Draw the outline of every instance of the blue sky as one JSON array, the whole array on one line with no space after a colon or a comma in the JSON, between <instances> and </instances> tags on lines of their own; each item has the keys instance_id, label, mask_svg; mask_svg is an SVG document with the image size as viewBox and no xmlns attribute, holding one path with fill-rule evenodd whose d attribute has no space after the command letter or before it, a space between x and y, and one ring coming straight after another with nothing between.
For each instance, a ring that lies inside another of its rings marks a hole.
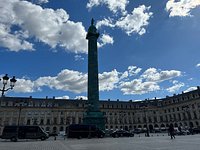
<instances>
[{"instance_id":1,"label":"blue sky","mask_svg":"<svg viewBox=\"0 0 200 150\"><path fill-rule=\"evenodd\" d=\"M27 1L13 0L0 1L0 51L1 61L0 65L1 71L0 73L1 77L6 73L11 77L15 75L18 81L13 91L6 92L7 96L16 96L25 97L29 96L42 98L47 96L51 97L71 99L87 96L87 43L86 36L87 30L90 25L91 18L95 18L95 23L100 34L98 41L100 94L100 99L141 100L157 97L161 98L166 96L180 93L184 91L194 90L199 85L200 67L200 4L200 0L164 0L159 2L155 0L84 0L31 0Z\"/></svg>"}]
</instances>

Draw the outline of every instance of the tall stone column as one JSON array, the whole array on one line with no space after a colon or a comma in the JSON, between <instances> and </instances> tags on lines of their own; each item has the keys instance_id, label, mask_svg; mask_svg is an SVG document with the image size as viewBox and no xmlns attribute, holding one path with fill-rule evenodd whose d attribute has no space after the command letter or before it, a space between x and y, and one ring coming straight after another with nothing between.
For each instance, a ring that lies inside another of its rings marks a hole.
<instances>
[{"instance_id":1,"label":"tall stone column","mask_svg":"<svg viewBox=\"0 0 200 150\"><path fill-rule=\"evenodd\" d=\"M91 25L88 30L88 32L86 38L88 41L88 102L90 111L99 111L99 89L98 72L98 59L97 44L97 40L99 36L99 32L98 34L96 27L94 25L94 21L92 18Z\"/></svg>"},{"instance_id":2,"label":"tall stone column","mask_svg":"<svg viewBox=\"0 0 200 150\"><path fill-rule=\"evenodd\" d=\"M83 123L86 124L90 124L95 125L101 129L105 129L105 118L103 113L101 111L100 113L99 104L99 89L98 70L98 57L97 44L97 40L99 36L99 32L98 34L96 27L94 25L94 21L92 18L91 23L91 24L88 30L88 32L86 38L88 41L88 105L86 113L84 114Z\"/></svg>"}]
</instances>

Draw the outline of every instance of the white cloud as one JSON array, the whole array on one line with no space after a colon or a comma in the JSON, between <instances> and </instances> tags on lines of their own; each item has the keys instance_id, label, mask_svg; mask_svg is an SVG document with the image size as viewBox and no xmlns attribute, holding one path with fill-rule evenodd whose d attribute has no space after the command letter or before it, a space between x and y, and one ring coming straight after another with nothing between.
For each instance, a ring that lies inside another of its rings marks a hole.
<instances>
[{"instance_id":1,"label":"white cloud","mask_svg":"<svg viewBox=\"0 0 200 150\"><path fill-rule=\"evenodd\" d=\"M166 89L168 92L173 93L177 91L186 84L183 84L185 83L179 82L176 80L172 81L172 82L174 85Z\"/></svg>"},{"instance_id":2,"label":"white cloud","mask_svg":"<svg viewBox=\"0 0 200 150\"><path fill-rule=\"evenodd\" d=\"M25 79L21 78L23 79L17 79L17 81L15 87L13 89L15 92L20 93L30 93L40 90L40 88L36 86L35 87L35 83L33 81Z\"/></svg>"},{"instance_id":3,"label":"white cloud","mask_svg":"<svg viewBox=\"0 0 200 150\"><path fill-rule=\"evenodd\" d=\"M158 71L156 68L150 68L146 70L141 76L141 78L145 79L147 81L153 81L160 82L162 81L171 79L177 77L181 76L181 71L173 70Z\"/></svg>"},{"instance_id":4,"label":"white cloud","mask_svg":"<svg viewBox=\"0 0 200 150\"><path fill-rule=\"evenodd\" d=\"M125 71L120 78L121 80L119 83L119 87L123 93L123 94L127 95L128 94L142 94L146 93L160 90L160 88L159 83L173 78L181 76L181 72L176 70L169 70L159 71L155 68L150 68L145 71L144 71L142 75L140 75L138 79L134 79L130 81L131 80L126 77L128 76L132 77L130 76L137 75L140 71L141 73L142 68L139 68L135 66L129 66L127 72ZM171 87L171 91L176 88L178 88L178 84L180 86L182 86L183 83L177 83L179 82L174 80L172 83L177 85L172 88ZM125 79L126 81L122 80ZM123 75L123 79L122 77Z\"/></svg>"},{"instance_id":5,"label":"white cloud","mask_svg":"<svg viewBox=\"0 0 200 150\"><path fill-rule=\"evenodd\" d=\"M65 96L59 97L55 97L55 99L70 99L70 97L66 95Z\"/></svg>"},{"instance_id":6,"label":"white cloud","mask_svg":"<svg viewBox=\"0 0 200 150\"><path fill-rule=\"evenodd\" d=\"M101 47L107 44L113 44L114 42L113 37L109 36L111 35L106 34L102 34L101 38L100 39L100 43L98 43L98 47Z\"/></svg>"},{"instance_id":7,"label":"white cloud","mask_svg":"<svg viewBox=\"0 0 200 150\"><path fill-rule=\"evenodd\" d=\"M151 12L149 12L150 6L148 7L144 6L146 5L142 5L138 7L133 9L132 13L128 14L127 15L120 18L116 21L114 23L113 19L109 18L109 19L104 18L103 20L97 22L97 27L100 28L102 26L107 26L112 28L117 27L123 30L129 35L131 35L133 33L139 33L137 34L142 35L146 33L146 31L145 27L149 24L149 21L150 17L154 14Z\"/></svg>"},{"instance_id":8,"label":"white cloud","mask_svg":"<svg viewBox=\"0 0 200 150\"><path fill-rule=\"evenodd\" d=\"M122 73L120 73L121 77L120 75L120 80L128 80L128 77L135 76L139 74L141 71L143 69L136 66L128 66L127 71L126 71Z\"/></svg>"},{"instance_id":9,"label":"white cloud","mask_svg":"<svg viewBox=\"0 0 200 150\"><path fill-rule=\"evenodd\" d=\"M84 59L81 55L75 55L74 59L75 57L75 61L85 60Z\"/></svg>"},{"instance_id":10,"label":"white cloud","mask_svg":"<svg viewBox=\"0 0 200 150\"><path fill-rule=\"evenodd\" d=\"M36 4L44 4L49 2L49 0L26 0Z\"/></svg>"},{"instance_id":11,"label":"white cloud","mask_svg":"<svg viewBox=\"0 0 200 150\"><path fill-rule=\"evenodd\" d=\"M77 22L77 23L74 22L69 20L69 15L62 9L52 10L54 9L44 9L41 7L30 3L19 1L21 2L19 2L13 6L18 25L22 27L23 30L27 30L31 36L33 36L40 41L41 41L49 45L53 48L57 47L55 46L60 46L65 48L66 50L71 51L77 53L87 53L86 51L87 47L87 43L85 39L86 33L85 28L83 27L81 22Z\"/></svg>"},{"instance_id":12,"label":"white cloud","mask_svg":"<svg viewBox=\"0 0 200 150\"><path fill-rule=\"evenodd\" d=\"M129 35L134 32L139 34L140 35L144 34L146 31L144 27L148 25L149 23L148 21L153 14L152 12L149 12L150 7L146 7L145 5L142 5L137 8L134 8L131 14L127 14L127 16L121 18L116 22L116 26L121 28Z\"/></svg>"},{"instance_id":13,"label":"white cloud","mask_svg":"<svg viewBox=\"0 0 200 150\"><path fill-rule=\"evenodd\" d=\"M200 63L199 62L196 66L196 67L200 67Z\"/></svg>"},{"instance_id":14,"label":"white cloud","mask_svg":"<svg viewBox=\"0 0 200 150\"><path fill-rule=\"evenodd\" d=\"M27 50L32 51L34 50L33 45L33 44L25 40L23 40L23 33L18 32L12 33L9 27L3 24L2 25L0 20L0 46L8 48L11 51L16 51L16 52L20 50Z\"/></svg>"},{"instance_id":15,"label":"white cloud","mask_svg":"<svg viewBox=\"0 0 200 150\"><path fill-rule=\"evenodd\" d=\"M87 4L87 8L91 9L92 7L102 5L107 5L107 6L111 12L112 11L113 13L117 13L119 10L122 14L126 14L126 6L128 5L129 1L127 0L89 0L89 2Z\"/></svg>"},{"instance_id":16,"label":"white cloud","mask_svg":"<svg viewBox=\"0 0 200 150\"><path fill-rule=\"evenodd\" d=\"M138 68L137 66L129 66L128 68L128 72L130 76L132 76L137 75L140 71L141 73L142 68Z\"/></svg>"},{"instance_id":17,"label":"white cloud","mask_svg":"<svg viewBox=\"0 0 200 150\"><path fill-rule=\"evenodd\" d=\"M99 74L99 87L101 91L107 91L112 90L117 87L117 83L119 82L119 72L116 72L118 71L114 69L113 71L109 72L104 72L101 74Z\"/></svg>"},{"instance_id":18,"label":"white cloud","mask_svg":"<svg viewBox=\"0 0 200 150\"><path fill-rule=\"evenodd\" d=\"M142 79L135 79L129 82L123 82L120 84L121 92L122 90L123 94L127 95L130 94L142 94L154 91L160 90L160 89L159 85L155 82L142 82Z\"/></svg>"},{"instance_id":19,"label":"white cloud","mask_svg":"<svg viewBox=\"0 0 200 150\"><path fill-rule=\"evenodd\" d=\"M122 73L121 78L120 76L120 80L125 79L127 78L129 74L128 71L124 71L126 72Z\"/></svg>"},{"instance_id":20,"label":"white cloud","mask_svg":"<svg viewBox=\"0 0 200 150\"><path fill-rule=\"evenodd\" d=\"M28 92L32 92L41 91L43 86L49 87L49 88L58 90L67 91L75 93L82 93L86 92L87 88L87 74L86 74L76 71L66 69L64 70L63 70L55 76L48 76L40 77L34 81L22 79L17 79L16 85L14 89L15 92L21 92L25 93ZM114 70L110 72L104 72L101 74L99 74L99 85L100 91L108 91L113 89L117 87L117 83L119 82L118 72L115 70Z\"/></svg>"},{"instance_id":21,"label":"white cloud","mask_svg":"<svg viewBox=\"0 0 200 150\"><path fill-rule=\"evenodd\" d=\"M40 4L44 3L48 3L50 1L46 0L36 0L38 4L39 3Z\"/></svg>"},{"instance_id":22,"label":"white cloud","mask_svg":"<svg viewBox=\"0 0 200 150\"><path fill-rule=\"evenodd\" d=\"M32 38L36 39L35 42L42 42L48 45L52 48L56 48L58 46L63 48L68 51L75 53L87 53L87 48L86 31L84 27L81 22L74 22L69 19L69 14L65 10L61 9L54 10L50 8L43 8L39 5L33 4L31 2L16 0L7 0L5 1L0 1L1 10L0 17L0 46L7 48L12 51L29 50L33 50L33 43L27 42ZM110 41L105 41L105 36L104 39L103 44L112 43L111 39L110 37ZM26 33L26 36L21 34L18 33ZM12 28L16 26L18 28Z\"/></svg>"},{"instance_id":23,"label":"white cloud","mask_svg":"<svg viewBox=\"0 0 200 150\"><path fill-rule=\"evenodd\" d=\"M197 87L190 87L183 92L189 92L195 90L197 90Z\"/></svg>"},{"instance_id":24,"label":"white cloud","mask_svg":"<svg viewBox=\"0 0 200 150\"><path fill-rule=\"evenodd\" d=\"M169 0L166 5L166 10L170 13L169 15L170 17L179 16L191 16L191 10L199 6L200 6L200 0Z\"/></svg>"},{"instance_id":25,"label":"white cloud","mask_svg":"<svg viewBox=\"0 0 200 150\"><path fill-rule=\"evenodd\" d=\"M173 84L175 84L180 83L176 80L171 81Z\"/></svg>"},{"instance_id":26,"label":"white cloud","mask_svg":"<svg viewBox=\"0 0 200 150\"><path fill-rule=\"evenodd\" d=\"M75 99L82 100L88 100L87 96L76 96Z\"/></svg>"},{"instance_id":27,"label":"white cloud","mask_svg":"<svg viewBox=\"0 0 200 150\"><path fill-rule=\"evenodd\" d=\"M119 72L115 69L109 72L99 73L99 87L100 91L109 91L115 89L119 89L125 94L142 94L155 91L160 90L159 84L163 81L171 79L180 76L181 72L173 70L165 71L158 71L154 68L149 68L141 75L137 78L135 78L138 73L141 72L141 68L134 66L129 66L127 70L123 72ZM67 91L80 94L81 93L85 93L87 90L87 79L88 77L86 73L79 72L74 70L64 69L59 73L55 76L48 76L40 77L34 81L22 79L17 79L18 81L16 85L15 92L32 92L41 91L44 86L52 89L57 90ZM166 89L171 92L179 87L183 86L183 83L179 83L179 82L175 80L172 82L174 86ZM130 77L135 77L131 80Z\"/></svg>"},{"instance_id":28,"label":"white cloud","mask_svg":"<svg viewBox=\"0 0 200 150\"><path fill-rule=\"evenodd\" d=\"M36 83L39 87L43 86L47 86L51 88L52 89L67 91L73 92L76 93L81 93L86 91L87 85L87 75L76 71L65 69L66 70L62 70L57 76L53 77L47 76L49 77L41 77L39 78L35 81Z\"/></svg>"},{"instance_id":29,"label":"white cloud","mask_svg":"<svg viewBox=\"0 0 200 150\"><path fill-rule=\"evenodd\" d=\"M97 21L96 26L98 28L100 28L102 26L107 26L113 28L115 27L115 23L114 25L113 22L111 18L106 19L108 18L104 18L103 20L99 21Z\"/></svg>"}]
</instances>

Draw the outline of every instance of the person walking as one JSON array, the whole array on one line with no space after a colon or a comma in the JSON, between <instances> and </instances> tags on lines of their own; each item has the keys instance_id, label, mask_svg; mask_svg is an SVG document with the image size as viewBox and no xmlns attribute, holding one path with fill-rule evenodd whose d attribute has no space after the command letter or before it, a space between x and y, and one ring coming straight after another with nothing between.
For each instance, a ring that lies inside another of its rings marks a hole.
<instances>
[{"instance_id":1,"label":"person walking","mask_svg":"<svg viewBox=\"0 0 200 150\"><path fill-rule=\"evenodd\" d=\"M173 124L170 124L169 129L169 133L171 137L171 139L175 139L174 127Z\"/></svg>"}]
</instances>

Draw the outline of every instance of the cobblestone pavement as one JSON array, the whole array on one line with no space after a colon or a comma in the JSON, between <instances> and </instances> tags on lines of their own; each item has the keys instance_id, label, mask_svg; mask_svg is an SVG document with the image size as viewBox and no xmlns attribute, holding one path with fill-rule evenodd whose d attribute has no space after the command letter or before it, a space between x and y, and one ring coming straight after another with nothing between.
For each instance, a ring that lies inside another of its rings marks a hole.
<instances>
[{"instance_id":1,"label":"cobblestone pavement","mask_svg":"<svg viewBox=\"0 0 200 150\"><path fill-rule=\"evenodd\" d=\"M125 138L127 137L121 138L107 138L97 139L99 138L91 139L68 139L64 140L64 139L60 137L59 136L55 142L54 138L49 138L49 139L45 141L35 140L21 140L17 142L11 142L8 140L0 140L0 150L200 150L200 135L177 136L176 139L171 140L169 136L163 136L161 133L159 136L155 135L152 137L147 137L136 135L135 137Z\"/></svg>"}]
</instances>

